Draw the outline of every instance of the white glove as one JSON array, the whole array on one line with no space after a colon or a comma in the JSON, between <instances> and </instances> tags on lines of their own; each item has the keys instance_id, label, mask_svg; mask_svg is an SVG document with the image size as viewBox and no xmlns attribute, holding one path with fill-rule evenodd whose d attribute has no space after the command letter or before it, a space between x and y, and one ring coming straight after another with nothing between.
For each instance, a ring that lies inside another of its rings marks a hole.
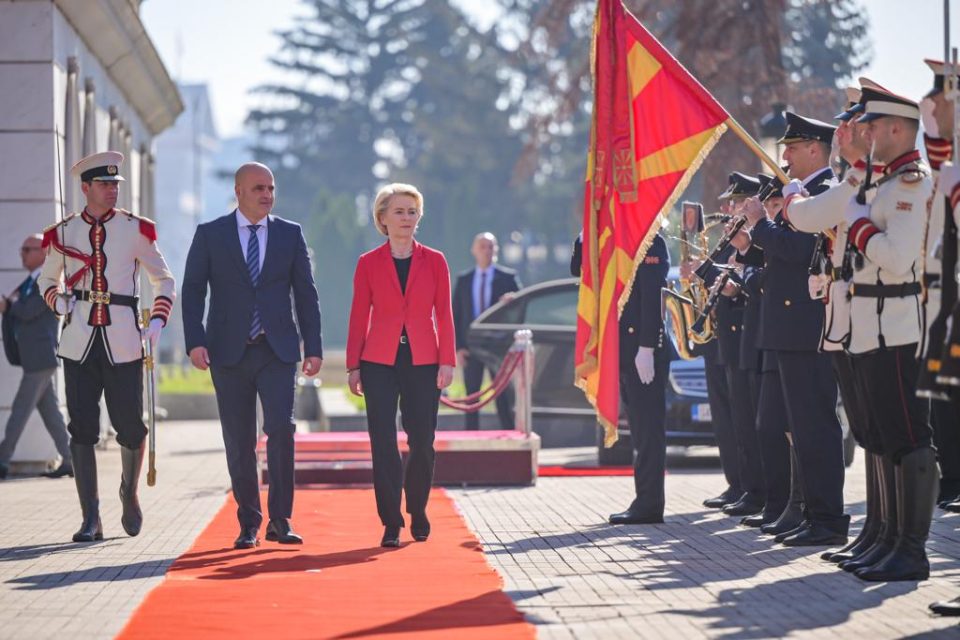
<instances>
[{"instance_id":1,"label":"white glove","mask_svg":"<svg viewBox=\"0 0 960 640\"><path fill-rule=\"evenodd\" d=\"M869 218L870 214L870 205L857 203L856 198L852 197L846 208L845 215L845 219L849 229L857 220L864 218Z\"/></svg>"},{"instance_id":2,"label":"white glove","mask_svg":"<svg viewBox=\"0 0 960 640\"><path fill-rule=\"evenodd\" d=\"M935 107L934 101L930 98L925 98L919 103L920 117L925 134L932 138L940 138L939 128L936 120L933 114Z\"/></svg>"},{"instance_id":3,"label":"white glove","mask_svg":"<svg viewBox=\"0 0 960 640\"><path fill-rule=\"evenodd\" d=\"M818 275L808 275L808 289L811 299L817 300L825 297L830 283L830 277L824 274Z\"/></svg>"},{"instance_id":4,"label":"white glove","mask_svg":"<svg viewBox=\"0 0 960 640\"><path fill-rule=\"evenodd\" d=\"M646 384L650 384L653 380L655 375L654 360L654 348L646 347L641 346L638 349L635 359L635 366L640 379L641 383Z\"/></svg>"},{"instance_id":5,"label":"white glove","mask_svg":"<svg viewBox=\"0 0 960 640\"><path fill-rule=\"evenodd\" d=\"M63 295L57 295L54 302L54 309L57 314L63 316L70 314L76 305L76 297L72 294L67 296Z\"/></svg>"},{"instance_id":6,"label":"white glove","mask_svg":"<svg viewBox=\"0 0 960 640\"><path fill-rule=\"evenodd\" d=\"M804 188L801 180L794 179L782 187L782 193L784 198L787 198L793 195L804 194Z\"/></svg>"},{"instance_id":7,"label":"white glove","mask_svg":"<svg viewBox=\"0 0 960 640\"><path fill-rule=\"evenodd\" d=\"M141 330L142 339L149 342L151 350L151 354L155 352L164 325L162 320L158 318L153 318L149 323L148 327Z\"/></svg>"},{"instance_id":8,"label":"white glove","mask_svg":"<svg viewBox=\"0 0 960 640\"><path fill-rule=\"evenodd\" d=\"M938 192L949 197L960 181L960 166L948 161L942 164L940 170L938 180Z\"/></svg>"}]
</instances>

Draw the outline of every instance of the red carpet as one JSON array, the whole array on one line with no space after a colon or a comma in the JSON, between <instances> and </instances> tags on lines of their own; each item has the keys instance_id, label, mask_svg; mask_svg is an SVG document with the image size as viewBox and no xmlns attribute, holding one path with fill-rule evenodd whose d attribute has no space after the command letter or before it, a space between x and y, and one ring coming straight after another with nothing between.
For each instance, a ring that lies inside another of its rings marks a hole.
<instances>
[{"instance_id":1,"label":"red carpet","mask_svg":"<svg viewBox=\"0 0 960 640\"><path fill-rule=\"evenodd\" d=\"M579 477L602 476L633 476L633 467L621 466L572 466L544 465L538 467L538 475L541 477Z\"/></svg>"},{"instance_id":2,"label":"red carpet","mask_svg":"<svg viewBox=\"0 0 960 640\"><path fill-rule=\"evenodd\" d=\"M286 546L264 541L254 550L234 551L231 544L238 532L234 503L231 497L187 552L173 563L165 579L142 603L118 637L131 639L154 638L181 640L188 638L345 638L534 639L535 628L525 621L503 589L500 578L487 563L477 542L442 489L434 489L428 511L433 530L429 542L413 543L407 528L402 532L400 549L379 548L382 528L377 517L372 489L342 488L315 488L297 491L293 524L306 541L303 546Z\"/></svg>"}]
</instances>

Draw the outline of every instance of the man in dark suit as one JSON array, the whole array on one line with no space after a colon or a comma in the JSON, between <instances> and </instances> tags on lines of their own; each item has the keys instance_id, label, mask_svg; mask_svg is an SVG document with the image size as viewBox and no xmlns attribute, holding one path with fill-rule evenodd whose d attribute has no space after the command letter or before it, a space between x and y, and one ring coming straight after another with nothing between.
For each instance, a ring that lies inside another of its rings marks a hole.
<instances>
[{"instance_id":1,"label":"man in dark suit","mask_svg":"<svg viewBox=\"0 0 960 640\"><path fill-rule=\"evenodd\" d=\"M247 163L237 170L234 183L239 208L229 214L198 227L187 258L183 288L183 319L187 351L194 366L202 370L210 368L216 392L228 464L241 530L233 546L241 550L259 545L257 535L262 520L255 448L257 443L256 397L261 401L267 444L269 483L267 540L290 544L302 544L302 538L291 529L294 483L294 402L296 363L301 359L300 340L303 344L303 374L313 377L322 366L321 315L309 257L301 226L270 214L274 203L274 180L271 171L260 163ZM210 307L205 327L203 321L208 286L210 293Z\"/></svg>"},{"instance_id":2,"label":"man in dark suit","mask_svg":"<svg viewBox=\"0 0 960 640\"><path fill-rule=\"evenodd\" d=\"M56 316L47 306L37 287L37 279L45 258L41 235L32 235L23 242L20 252L23 267L30 273L10 298L0 298L0 311L3 315L3 330L4 347L11 364L22 367L24 373L12 404L3 439L0 443L0 479L6 478L9 471L9 463L19 439L34 408L38 410L62 460L59 468L43 475L54 478L73 475L72 460L65 421L60 411L54 384L58 363L56 354L58 333Z\"/></svg>"},{"instance_id":3,"label":"man in dark suit","mask_svg":"<svg viewBox=\"0 0 960 640\"><path fill-rule=\"evenodd\" d=\"M467 395L480 391L485 367L479 359L471 357L467 345L467 332L472 321L489 307L508 295L520 289L520 284L515 272L496 263L498 248L497 238L491 233L485 232L476 235L472 243L471 252L476 262L476 266L458 275L455 286L452 300L458 361L463 370L464 383ZM503 429L510 430L514 428L512 387L508 386L496 400L497 412ZM477 430L479 426L479 413L467 413L465 424L466 430ZM491 379L496 375L496 371L490 370Z\"/></svg>"}]
</instances>

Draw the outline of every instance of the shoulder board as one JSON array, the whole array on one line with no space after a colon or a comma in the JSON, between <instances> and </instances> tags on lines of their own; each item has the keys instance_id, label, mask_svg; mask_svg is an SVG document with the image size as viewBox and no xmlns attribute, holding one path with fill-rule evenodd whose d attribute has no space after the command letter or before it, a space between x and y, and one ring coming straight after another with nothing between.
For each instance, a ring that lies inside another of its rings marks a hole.
<instances>
[{"instance_id":1,"label":"shoulder board","mask_svg":"<svg viewBox=\"0 0 960 640\"><path fill-rule=\"evenodd\" d=\"M917 164L910 165L900 173L899 178L900 182L907 184L914 184L920 182L926 177L930 175L926 168Z\"/></svg>"},{"instance_id":2,"label":"shoulder board","mask_svg":"<svg viewBox=\"0 0 960 640\"><path fill-rule=\"evenodd\" d=\"M78 216L80 214L74 213L65 218L65 219L48 226L43 229L42 232L44 234L55 229L60 226L65 224L69 221Z\"/></svg>"}]
</instances>

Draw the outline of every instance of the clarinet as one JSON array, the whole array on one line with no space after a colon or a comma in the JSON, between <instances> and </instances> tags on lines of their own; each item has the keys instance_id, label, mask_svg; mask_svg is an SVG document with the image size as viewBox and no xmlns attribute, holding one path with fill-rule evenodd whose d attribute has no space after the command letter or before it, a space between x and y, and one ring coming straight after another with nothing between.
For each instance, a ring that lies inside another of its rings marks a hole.
<instances>
[{"instance_id":1,"label":"clarinet","mask_svg":"<svg viewBox=\"0 0 960 640\"><path fill-rule=\"evenodd\" d=\"M746 217L741 215L734 220L731 227L720 239L715 247L708 256L707 260L711 262L715 262L721 254L725 251L739 231L744 227L747 221ZM762 201L775 189L775 184L772 180L761 188L756 197Z\"/></svg>"},{"instance_id":2,"label":"clarinet","mask_svg":"<svg viewBox=\"0 0 960 640\"><path fill-rule=\"evenodd\" d=\"M731 276L730 270L724 270L717 278L713 286L701 312L691 328L695 332L700 333L703 329L707 319L719 300L725 287Z\"/></svg>"}]
</instances>

